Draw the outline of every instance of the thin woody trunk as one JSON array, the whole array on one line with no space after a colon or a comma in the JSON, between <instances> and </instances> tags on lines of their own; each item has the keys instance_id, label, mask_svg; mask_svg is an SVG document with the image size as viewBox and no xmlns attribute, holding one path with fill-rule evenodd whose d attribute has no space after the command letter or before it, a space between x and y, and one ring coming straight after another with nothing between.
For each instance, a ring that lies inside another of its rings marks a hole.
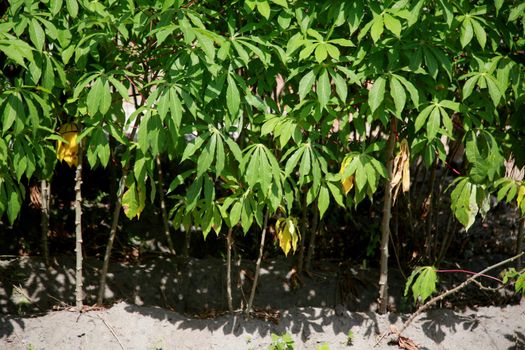
<instances>
[{"instance_id":1,"label":"thin woody trunk","mask_svg":"<svg viewBox=\"0 0 525 350\"><path fill-rule=\"evenodd\" d=\"M82 182L82 148L80 144L78 147L78 165L76 169L75 186L76 199L75 200L75 215L76 237L76 245L75 249L76 253L76 288L75 292L76 300L76 307L78 311L81 311L83 307L83 285L82 268L83 264L82 245L82 225L81 220L82 214L82 210L81 206L82 200L81 186Z\"/></svg>"},{"instance_id":2,"label":"thin woody trunk","mask_svg":"<svg viewBox=\"0 0 525 350\"><path fill-rule=\"evenodd\" d=\"M306 202L307 202L307 193L303 193L301 199L301 204L302 216L300 224L299 230L303 236L300 242L299 255L298 253L297 271L300 276L303 270L304 261L305 243L306 238L307 216L307 210L308 210Z\"/></svg>"},{"instance_id":3,"label":"thin woody trunk","mask_svg":"<svg viewBox=\"0 0 525 350\"><path fill-rule=\"evenodd\" d=\"M227 247L227 273L226 277L227 287L227 296L228 308L230 313L233 313L232 289L231 284L231 253L233 241L233 229L230 227L228 230L226 243Z\"/></svg>"},{"instance_id":4,"label":"thin woody trunk","mask_svg":"<svg viewBox=\"0 0 525 350\"><path fill-rule=\"evenodd\" d=\"M522 253L523 249L523 240L525 224L525 218L521 218L519 219L518 220L518 231L516 245L516 254L518 254ZM517 265L517 271L521 270L522 266L522 257L518 257L516 265Z\"/></svg>"},{"instance_id":5,"label":"thin woody trunk","mask_svg":"<svg viewBox=\"0 0 525 350\"><path fill-rule=\"evenodd\" d=\"M100 274L99 291L97 301L97 305L102 305L104 299L106 283L106 279L109 266L109 261L111 253L112 248L116 234L120 213L122 206L122 196L124 192L125 186L126 181L129 170L127 165L123 170L123 174L121 178L119 188L117 200L113 214L112 224L104 258L102 270Z\"/></svg>"},{"instance_id":6,"label":"thin woody trunk","mask_svg":"<svg viewBox=\"0 0 525 350\"><path fill-rule=\"evenodd\" d=\"M41 222L42 244L42 249L44 262L46 266L49 266L49 249L48 242L49 220L49 216L50 194L50 183L46 180L41 180L41 200L42 204L41 209Z\"/></svg>"},{"instance_id":7,"label":"thin woody trunk","mask_svg":"<svg viewBox=\"0 0 525 350\"><path fill-rule=\"evenodd\" d=\"M251 291L250 296L245 313L246 313L246 316L249 316L252 308L259 275L260 271L260 267L262 259L264 249L265 237L267 229L268 217L268 210L265 214L263 228L261 237L259 255L256 263L256 267L255 274Z\"/></svg>"},{"instance_id":8,"label":"thin woody trunk","mask_svg":"<svg viewBox=\"0 0 525 350\"><path fill-rule=\"evenodd\" d=\"M426 223L425 246L426 256L432 259L435 257L435 253L432 248L433 244L432 229L433 216L434 206L434 189L436 176L437 162L438 158L436 156L431 173L429 194L427 198L428 208L427 210L428 214L426 219Z\"/></svg>"},{"instance_id":9,"label":"thin woody trunk","mask_svg":"<svg viewBox=\"0 0 525 350\"><path fill-rule=\"evenodd\" d=\"M119 183L118 191L116 196L117 200L114 208L111 228L103 263L102 269L100 273L99 290L97 301L97 305L102 305L104 299L106 284L107 274L109 266L109 261L111 254L112 247L114 242L118 225L120 214L122 207L122 198L124 193L126 180L130 169L131 163L129 160L123 169L122 176ZM129 138L133 140L139 125L140 125L141 115L137 116ZM132 84L133 95L135 102L135 107L139 107L136 97L134 84L130 81ZM142 96L142 104L145 100Z\"/></svg>"},{"instance_id":10,"label":"thin woody trunk","mask_svg":"<svg viewBox=\"0 0 525 350\"><path fill-rule=\"evenodd\" d=\"M388 302L388 258L389 254L388 249L390 234L390 225L392 202L392 188L391 183L393 168L394 151L395 141L395 119L391 120L393 130L392 130L389 136L386 152L387 156L386 168L387 170L387 179L385 180L384 191L383 213L381 227L381 237L380 250L381 254L380 261L379 296L379 313L386 313Z\"/></svg>"},{"instance_id":11,"label":"thin woody trunk","mask_svg":"<svg viewBox=\"0 0 525 350\"><path fill-rule=\"evenodd\" d=\"M163 174L161 166L160 156L157 155L156 160L157 167L158 173L158 182L159 180L158 189L159 195L161 208L161 212L163 223L164 232L165 234L169 249L171 254L175 255L175 251L172 240L169 227L168 218L166 207L165 200L163 185L164 183L163 178Z\"/></svg>"},{"instance_id":12,"label":"thin woody trunk","mask_svg":"<svg viewBox=\"0 0 525 350\"><path fill-rule=\"evenodd\" d=\"M317 233L319 217L319 211L317 203L317 200L315 200L313 208L313 212L312 225L310 231L310 240L306 257L305 264L305 270L307 273L311 271L311 264L315 251L315 242Z\"/></svg>"}]
</instances>

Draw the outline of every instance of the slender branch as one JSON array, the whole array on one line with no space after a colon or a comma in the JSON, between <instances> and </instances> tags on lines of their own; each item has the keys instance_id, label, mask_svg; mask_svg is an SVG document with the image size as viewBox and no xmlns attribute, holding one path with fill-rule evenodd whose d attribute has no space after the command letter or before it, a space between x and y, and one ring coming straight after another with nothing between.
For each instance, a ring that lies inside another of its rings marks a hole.
<instances>
[{"instance_id":1,"label":"slender branch","mask_svg":"<svg viewBox=\"0 0 525 350\"><path fill-rule=\"evenodd\" d=\"M484 274L480 274L472 271L460 269L450 269L448 270L437 270L434 272L441 273L464 273L472 275L478 275L481 277L483 277L494 280L500 283L503 283L503 281L493 276L488 275Z\"/></svg>"},{"instance_id":2,"label":"slender branch","mask_svg":"<svg viewBox=\"0 0 525 350\"><path fill-rule=\"evenodd\" d=\"M50 183L46 180L41 180L41 200L42 204L41 211L41 223L42 245L44 262L46 266L49 266L49 246L48 241L49 221L50 187Z\"/></svg>"},{"instance_id":3,"label":"slender branch","mask_svg":"<svg viewBox=\"0 0 525 350\"><path fill-rule=\"evenodd\" d=\"M75 249L76 253L76 287L75 291L76 299L76 306L78 312L82 311L83 305L83 286L82 265L83 261L82 248L82 225L81 221L82 211L81 205L82 201L81 187L82 181L82 154L83 152L81 142L78 146L78 164L76 169L75 186L76 197L75 202L75 214L76 236L76 245Z\"/></svg>"},{"instance_id":4,"label":"slender branch","mask_svg":"<svg viewBox=\"0 0 525 350\"><path fill-rule=\"evenodd\" d=\"M227 289L227 299L229 312L233 314L232 288L231 287L231 254L233 239L232 232L233 234L233 228L229 227L228 230L226 242L227 254L227 273L226 277Z\"/></svg>"},{"instance_id":5,"label":"slender branch","mask_svg":"<svg viewBox=\"0 0 525 350\"><path fill-rule=\"evenodd\" d=\"M502 261L490 266L479 272L475 274L471 277L456 287L452 289L448 290L437 296L433 298L420 307L403 325L398 334L399 335L409 326L416 317L426 310L431 306L437 302L442 300L446 297L462 289L466 286L474 281L479 277L486 276L486 273L496 268L511 262L519 258L525 254L525 252L521 252L521 253L510 258Z\"/></svg>"},{"instance_id":6,"label":"slender branch","mask_svg":"<svg viewBox=\"0 0 525 350\"><path fill-rule=\"evenodd\" d=\"M100 274L99 291L97 301L97 305L102 305L104 297L105 291L107 274L109 266L109 261L118 225L122 203L122 198L124 193L126 180L131 166L131 161L128 161L125 166L119 184L117 200L114 210L111 228L104 258L102 270ZM141 116L139 115L135 120L130 136L130 140L134 139L139 123L140 125ZM130 78L126 76L126 78L132 83L132 90L136 90L136 86ZM135 97L135 107L139 107ZM142 99L141 104L145 103L145 99ZM143 94L138 91L142 95Z\"/></svg>"},{"instance_id":7,"label":"slender branch","mask_svg":"<svg viewBox=\"0 0 525 350\"><path fill-rule=\"evenodd\" d=\"M384 313L387 311L388 299L388 250L390 234L390 225L392 202L392 187L391 183L393 168L393 163L396 132L395 134L395 117L393 117L391 121L392 127L389 137L386 151L387 161L386 163L387 175L384 186L383 213L381 227L381 233L380 253L381 251L380 264L379 293L379 313Z\"/></svg>"},{"instance_id":8,"label":"slender branch","mask_svg":"<svg viewBox=\"0 0 525 350\"><path fill-rule=\"evenodd\" d=\"M122 343L114 330L105 319L104 319L99 315L97 313L97 316L106 326L110 331L117 341L120 346L121 349L124 350L126 349Z\"/></svg>"},{"instance_id":9,"label":"slender branch","mask_svg":"<svg viewBox=\"0 0 525 350\"><path fill-rule=\"evenodd\" d=\"M256 269L252 287L250 296L245 313L249 317L252 307L258 280L263 253L268 220L268 209L265 214L263 227L260 244L259 255L256 264Z\"/></svg>"},{"instance_id":10,"label":"slender branch","mask_svg":"<svg viewBox=\"0 0 525 350\"><path fill-rule=\"evenodd\" d=\"M158 189L161 209L161 213L162 217L164 231L167 241L169 250L172 255L176 254L171 236L170 231L167 212L163 185L164 183L163 173L161 164L160 155L156 155L156 160L158 176Z\"/></svg>"},{"instance_id":11,"label":"slender branch","mask_svg":"<svg viewBox=\"0 0 525 350\"><path fill-rule=\"evenodd\" d=\"M519 258L525 254L525 252L521 252L521 253L510 258L502 261L490 266L479 272L475 274L471 277L456 287L452 289L448 290L437 296L431 299L420 307L417 311L413 313L410 317L402 326L400 330L395 329L395 335L400 339L402 334L414 320L417 317L431 306L447 297L452 294L457 292L465 287L469 284L473 282L477 282L476 278L484 276L488 272L496 268L511 262ZM376 342L374 347L377 347L381 342L388 334L392 334L391 330L382 334L380 338Z\"/></svg>"}]
</instances>

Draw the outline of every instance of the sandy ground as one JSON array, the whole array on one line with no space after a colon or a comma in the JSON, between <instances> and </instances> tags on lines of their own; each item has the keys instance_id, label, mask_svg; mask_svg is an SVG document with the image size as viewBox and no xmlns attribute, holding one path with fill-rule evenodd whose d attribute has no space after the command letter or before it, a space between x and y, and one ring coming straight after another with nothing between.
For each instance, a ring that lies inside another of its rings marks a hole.
<instances>
[{"instance_id":1,"label":"sandy ground","mask_svg":"<svg viewBox=\"0 0 525 350\"><path fill-rule=\"evenodd\" d=\"M246 319L242 314L230 315L220 311L226 309L224 262L216 259L172 259L159 257L140 261L135 264L111 264L105 300L111 308L81 313L64 310L74 303L74 260L70 257L59 258L48 270L39 259L26 257L0 261L0 349L256 349L268 349L272 342L272 333L281 335L287 332L293 336L295 349L316 349L325 344L331 349L372 349L378 337L394 325L400 327L411 309L402 298L403 284L392 270L390 288L392 305L399 312L381 315L375 313L377 271L347 264L322 263L311 276L303 279L299 288L289 275L292 264L284 259L264 261L254 305L262 310L256 318ZM484 307L469 308L456 312L449 309L437 308L419 316L404 334L422 349L525 349L525 303L516 304L517 298L506 299L504 295L482 292L465 304L465 298L474 296L475 288L448 303L448 307L483 302ZM242 305L250 288L251 261L236 267L233 280L235 308ZM85 304L94 305L100 261L88 257L85 261ZM440 281L441 288L449 288L465 279L459 275L457 281ZM376 349L396 349L398 345L389 345L387 337ZM484 261L474 261L473 270L490 264ZM353 335L351 344L347 345L349 330Z\"/></svg>"},{"instance_id":2,"label":"sandy ground","mask_svg":"<svg viewBox=\"0 0 525 350\"><path fill-rule=\"evenodd\" d=\"M195 319L156 307L142 307L121 302L106 310L85 312L81 314L69 311L52 312L39 317L25 318L14 316L0 316L0 348L5 349L268 349L272 342L271 333L292 333L295 349L315 349L324 343L331 349L372 349L380 333L388 329L389 324L401 325L403 319L396 314L380 315L373 313L351 313L340 307L335 309L321 308L296 308L283 312L277 324L259 319L246 319L242 316L220 316L213 319ZM515 305L504 307L483 307L458 313L447 310L435 310L420 316L404 334L424 349L525 349L525 305ZM398 345L389 345L386 339L376 349L396 349ZM347 345L347 333L351 330L353 334L352 345Z\"/></svg>"}]
</instances>

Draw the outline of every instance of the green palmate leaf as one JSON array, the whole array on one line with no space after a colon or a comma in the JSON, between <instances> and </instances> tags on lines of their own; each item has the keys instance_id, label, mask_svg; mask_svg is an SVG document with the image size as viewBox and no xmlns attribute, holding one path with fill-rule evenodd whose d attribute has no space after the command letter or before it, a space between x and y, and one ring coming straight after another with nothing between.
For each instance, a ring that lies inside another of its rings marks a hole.
<instances>
[{"instance_id":1,"label":"green palmate leaf","mask_svg":"<svg viewBox=\"0 0 525 350\"><path fill-rule=\"evenodd\" d=\"M22 198L21 198L19 190L14 186L8 186L11 187L7 192L8 194L7 210L7 214L9 222L12 225L17 217L21 209L22 203Z\"/></svg>"},{"instance_id":2,"label":"green palmate leaf","mask_svg":"<svg viewBox=\"0 0 525 350\"><path fill-rule=\"evenodd\" d=\"M34 18L32 18L29 24L29 35L31 40L35 46L37 50L41 52L43 49L45 41L45 34L43 29L39 22Z\"/></svg>"},{"instance_id":3,"label":"green palmate leaf","mask_svg":"<svg viewBox=\"0 0 525 350\"><path fill-rule=\"evenodd\" d=\"M476 199L476 186L469 182L469 178L460 178L451 194L451 209L458 220L465 228L466 231L471 227L479 210Z\"/></svg>"},{"instance_id":4,"label":"green palmate leaf","mask_svg":"<svg viewBox=\"0 0 525 350\"><path fill-rule=\"evenodd\" d=\"M63 4L62 1L63 0L51 0L50 3L50 10L52 15L57 15L60 10L61 9Z\"/></svg>"},{"instance_id":5,"label":"green palmate leaf","mask_svg":"<svg viewBox=\"0 0 525 350\"><path fill-rule=\"evenodd\" d=\"M429 105L420 112L416 119L415 124L415 130L416 132L422 128L426 123L427 120L430 113L434 108L436 106L432 105Z\"/></svg>"},{"instance_id":6,"label":"green palmate leaf","mask_svg":"<svg viewBox=\"0 0 525 350\"><path fill-rule=\"evenodd\" d=\"M409 81L404 77L399 75L394 75L396 78L398 80L403 84L405 88L409 93L411 99L413 103L416 108L419 106L419 93L415 86Z\"/></svg>"},{"instance_id":7,"label":"green palmate leaf","mask_svg":"<svg viewBox=\"0 0 525 350\"><path fill-rule=\"evenodd\" d=\"M216 146L217 152L216 156L215 171L217 176L220 176L225 166L225 156L226 158L225 151L223 141L219 134L218 136L217 134L217 142Z\"/></svg>"},{"instance_id":8,"label":"green palmate leaf","mask_svg":"<svg viewBox=\"0 0 525 350\"><path fill-rule=\"evenodd\" d=\"M320 106L323 108L327 105L330 99L331 91L331 86L327 70L323 70L317 82L317 94Z\"/></svg>"},{"instance_id":9,"label":"green palmate leaf","mask_svg":"<svg viewBox=\"0 0 525 350\"><path fill-rule=\"evenodd\" d=\"M477 20L471 19L472 27L473 27L476 38L481 47L484 48L486 43L486 33L482 26Z\"/></svg>"},{"instance_id":10,"label":"green palmate leaf","mask_svg":"<svg viewBox=\"0 0 525 350\"><path fill-rule=\"evenodd\" d=\"M373 21L370 31L371 37L375 44L379 39L384 30L384 26L383 17L381 16L376 16Z\"/></svg>"},{"instance_id":11,"label":"green palmate leaf","mask_svg":"<svg viewBox=\"0 0 525 350\"><path fill-rule=\"evenodd\" d=\"M157 103L157 110L161 120L164 120L169 110L169 92L165 91L160 92L160 96Z\"/></svg>"},{"instance_id":12,"label":"green palmate leaf","mask_svg":"<svg viewBox=\"0 0 525 350\"><path fill-rule=\"evenodd\" d=\"M314 70L311 70L305 75L303 77L300 81L299 86L299 97L301 101L305 98L308 93L312 90L313 83L315 82L315 74Z\"/></svg>"},{"instance_id":13,"label":"green palmate leaf","mask_svg":"<svg viewBox=\"0 0 525 350\"><path fill-rule=\"evenodd\" d=\"M77 17L79 8L78 5L77 0L66 0L66 6L67 10L71 16L72 17L74 18Z\"/></svg>"},{"instance_id":14,"label":"green palmate leaf","mask_svg":"<svg viewBox=\"0 0 525 350\"><path fill-rule=\"evenodd\" d=\"M171 117L173 122L173 124L177 129L181 126L183 112L182 105L176 90L175 87L171 87L169 91L169 109L171 113Z\"/></svg>"},{"instance_id":15,"label":"green palmate leaf","mask_svg":"<svg viewBox=\"0 0 525 350\"><path fill-rule=\"evenodd\" d=\"M399 37L401 33L402 26L400 21L394 17L387 13L385 13L384 18L384 24L386 28L394 34Z\"/></svg>"},{"instance_id":16,"label":"green palmate leaf","mask_svg":"<svg viewBox=\"0 0 525 350\"><path fill-rule=\"evenodd\" d=\"M303 147L299 147L288 159L286 163L285 170L285 175L286 177L290 176L290 175L297 165L299 160L303 154L305 150L305 148Z\"/></svg>"},{"instance_id":17,"label":"green palmate leaf","mask_svg":"<svg viewBox=\"0 0 525 350\"><path fill-rule=\"evenodd\" d=\"M433 78L436 79L438 72L438 63L436 58L432 50L431 50L426 47L425 46L423 50L424 54L424 58L428 71Z\"/></svg>"},{"instance_id":18,"label":"green palmate leaf","mask_svg":"<svg viewBox=\"0 0 525 350\"><path fill-rule=\"evenodd\" d=\"M392 76L390 80L390 93L394 101L394 102L396 109L396 115L400 115L404 108L406 101L406 94L405 90L399 80L394 76Z\"/></svg>"},{"instance_id":19,"label":"green palmate leaf","mask_svg":"<svg viewBox=\"0 0 525 350\"><path fill-rule=\"evenodd\" d=\"M494 106L498 105L500 101L502 96L502 92L500 89L499 82L493 76L489 76L485 79L489 94L493 102Z\"/></svg>"},{"instance_id":20,"label":"green palmate leaf","mask_svg":"<svg viewBox=\"0 0 525 350\"><path fill-rule=\"evenodd\" d=\"M475 75L471 77L465 82L465 83L462 90L463 100L467 99L471 94L480 76L479 75Z\"/></svg>"},{"instance_id":21,"label":"green palmate leaf","mask_svg":"<svg viewBox=\"0 0 525 350\"><path fill-rule=\"evenodd\" d=\"M245 198L242 204L243 204L241 210L241 225L245 234L248 232L253 223L254 216L254 212L253 208L252 203L249 199L250 198Z\"/></svg>"},{"instance_id":22,"label":"green palmate leaf","mask_svg":"<svg viewBox=\"0 0 525 350\"><path fill-rule=\"evenodd\" d=\"M438 132L441 125L441 116L439 107L435 107L430 114L426 127L427 127L427 137L430 141L431 140L435 138Z\"/></svg>"},{"instance_id":23,"label":"green palmate leaf","mask_svg":"<svg viewBox=\"0 0 525 350\"><path fill-rule=\"evenodd\" d=\"M52 90L54 88L55 84L55 79L54 68L51 60L50 57L46 56L44 68L43 72L42 83L43 87L48 90Z\"/></svg>"},{"instance_id":24,"label":"green palmate leaf","mask_svg":"<svg viewBox=\"0 0 525 350\"><path fill-rule=\"evenodd\" d=\"M472 39L474 34L473 29L473 28L470 17L465 17L462 23L461 29L460 40L461 44L463 48L469 44Z\"/></svg>"},{"instance_id":25,"label":"green palmate leaf","mask_svg":"<svg viewBox=\"0 0 525 350\"><path fill-rule=\"evenodd\" d=\"M105 115L109 110L111 106L112 100L110 88L108 81L104 79L104 81L102 89L101 99L99 105L99 110L101 114Z\"/></svg>"},{"instance_id":26,"label":"green palmate leaf","mask_svg":"<svg viewBox=\"0 0 525 350\"><path fill-rule=\"evenodd\" d=\"M423 266L415 269L409 277L406 283L404 295L407 297L410 286L412 286L411 290L414 298L414 302L417 302L419 298L423 304L427 298L429 298L436 290L436 286L437 278L436 269L432 266Z\"/></svg>"},{"instance_id":27,"label":"green palmate leaf","mask_svg":"<svg viewBox=\"0 0 525 350\"><path fill-rule=\"evenodd\" d=\"M325 213L328 208L330 203L330 199L329 192L328 188L324 186L320 188L318 199L318 207L320 215L320 219L322 219Z\"/></svg>"},{"instance_id":28,"label":"green palmate leaf","mask_svg":"<svg viewBox=\"0 0 525 350\"><path fill-rule=\"evenodd\" d=\"M304 178L310 173L311 169L311 151L309 147L310 146L303 146L305 147L305 151L302 156L299 168L299 180L301 184L304 183Z\"/></svg>"},{"instance_id":29,"label":"green palmate leaf","mask_svg":"<svg viewBox=\"0 0 525 350\"><path fill-rule=\"evenodd\" d=\"M3 106L3 111L0 109L2 113L1 118L2 116L2 133L5 134L11 127L15 121L17 117L22 117L23 109L23 105L21 100L19 99L18 94L11 94L7 99Z\"/></svg>"},{"instance_id":30,"label":"green palmate leaf","mask_svg":"<svg viewBox=\"0 0 525 350\"><path fill-rule=\"evenodd\" d=\"M110 149L109 145L108 140L102 128L98 127L99 128L95 128L89 139L89 144L87 152L87 158L90 165L93 169L97 163L97 159L99 159L103 167L106 167L109 161L110 153Z\"/></svg>"},{"instance_id":31,"label":"green palmate leaf","mask_svg":"<svg viewBox=\"0 0 525 350\"><path fill-rule=\"evenodd\" d=\"M86 101L89 114L93 116L99 111L100 105L103 98L104 93L104 85L102 79L98 78L92 85L87 96L87 100Z\"/></svg>"},{"instance_id":32,"label":"green palmate leaf","mask_svg":"<svg viewBox=\"0 0 525 350\"><path fill-rule=\"evenodd\" d=\"M25 67L24 54L19 51L15 46L6 41L0 40L0 51L1 51L9 58L18 64Z\"/></svg>"},{"instance_id":33,"label":"green palmate leaf","mask_svg":"<svg viewBox=\"0 0 525 350\"><path fill-rule=\"evenodd\" d=\"M257 9L260 14L267 19L269 19L271 11L270 10L270 6L268 1L260 0L258 0L257 3Z\"/></svg>"},{"instance_id":34,"label":"green palmate leaf","mask_svg":"<svg viewBox=\"0 0 525 350\"><path fill-rule=\"evenodd\" d=\"M331 74L333 78L337 94L343 102L346 101L348 92L348 87L347 83L342 76L336 73L332 74Z\"/></svg>"},{"instance_id":35,"label":"green palmate leaf","mask_svg":"<svg viewBox=\"0 0 525 350\"><path fill-rule=\"evenodd\" d=\"M512 8L509 14L508 21L508 22L512 22L517 20L519 17L523 17L525 14L525 3L522 3Z\"/></svg>"},{"instance_id":36,"label":"green palmate leaf","mask_svg":"<svg viewBox=\"0 0 525 350\"><path fill-rule=\"evenodd\" d=\"M335 46L331 44L326 44L324 45L328 53L333 59L338 60L340 56L340 52L338 48Z\"/></svg>"},{"instance_id":37,"label":"green palmate leaf","mask_svg":"<svg viewBox=\"0 0 525 350\"><path fill-rule=\"evenodd\" d=\"M452 25L452 22L454 18L453 10L452 5L449 0L438 0L439 3L443 10L443 13L446 19L446 21L449 27Z\"/></svg>"},{"instance_id":38,"label":"green palmate leaf","mask_svg":"<svg viewBox=\"0 0 525 350\"><path fill-rule=\"evenodd\" d=\"M195 30L195 34L199 42L200 46L206 55L210 62L214 60L215 58L215 51L214 42L212 38L211 38L205 30L199 31L201 30Z\"/></svg>"},{"instance_id":39,"label":"green palmate leaf","mask_svg":"<svg viewBox=\"0 0 525 350\"><path fill-rule=\"evenodd\" d=\"M384 99L385 90L386 82L385 78L381 76L377 78L374 82L369 94L368 102L372 113L377 110L382 103Z\"/></svg>"},{"instance_id":40,"label":"green palmate leaf","mask_svg":"<svg viewBox=\"0 0 525 350\"><path fill-rule=\"evenodd\" d=\"M111 83L119 93L121 96L125 101L129 101L130 99L129 93L128 92L128 88L125 87L124 84L123 84L112 76L111 76L108 78Z\"/></svg>"},{"instance_id":41,"label":"green palmate leaf","mask_svg":"<svg viewBox=\"0 0 525 350\"><path fill-rule=\"evenodd\" d=\"M525 295L525 271L521 273L516 280L515 285L515 289L516 293L520 293L523 295Z\"/></svg>"},{"instance_id":42,"label":"green palmate leaf","mask_svg":"<svg viewBox=\"0 0 525 350\"><path fill-rule=\"evenodd\" d=\"M315 52L315 56L316 60L318 63L322 63L327 57L328 56L328 52L326 46L326 44L321 43L316 46Z\"/></svg>"},{"instance_id":43,"label":"green palmate leaf","mask_svg":"<svg viewBox=\"0 0 525 350\"><path fill-rule=\"evenodd\" d=\"M235 141L229 138L226 138L226 142L235 159L239 164L242 163L242 152L239 147L237 143L235 143Z\"/></svg>"},{"instance_id":44,"label":"green palmate leaf","mask_svg":"<svg viewBox=\"0 0 525 350\"><path fill-rule=\"evenodd\" d=\"M200 177L204 172L209 171L212 163L214 159L216 147L217 139L217 134L213 133L198 159L197 166L197 176Z\"/></svg>"},{"instance_id":45,"label":"green palmate leaf","mask_svg":"<svg viewBox=\"0 0 525 350\"><path fill-rule=\"evenodd\" d=\"M231 208L229 216L230 223L230 227L232 227L238 224L241 218L241 214L242 208L243 207L242 202L238 201L234 203L234 204Z\"/></svg>"},{"instance_id":46,"label":"green palmate leaf","mask_svg":"<svg viewBox=\"0 0 525 350\"><path fill-rule=\"evenodd\" d=\"M234 79L230 74L227 77L228 87L227 85L226 98L227 106L231 116L236 117L238 113L240 106L240 95L236 84Z\"/></svg>"}]
</instances>

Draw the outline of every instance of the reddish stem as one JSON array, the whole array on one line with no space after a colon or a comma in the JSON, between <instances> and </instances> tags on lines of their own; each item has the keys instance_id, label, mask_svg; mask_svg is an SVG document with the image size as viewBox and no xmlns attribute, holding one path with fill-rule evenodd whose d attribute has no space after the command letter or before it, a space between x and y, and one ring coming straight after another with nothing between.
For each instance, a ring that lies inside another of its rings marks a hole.
<instances>
[{"instance_id":1,"label":"reddish stem","mask_svg":"<svg viewBox=\"0 0 525 350\"><path fill-rule=\"evenodd\" d=\"M491 276L489 275L476 273L468 270L456 269L452 269L450 270L436 270L436 272L441 273L464 273L472 275L476 275L480 276L497 281L498 282L503 285L503 281L493 276Z\"/></svg>"},{"instance_id":2,"label":"reddish stem","mask_svg":"<svg viewBox=\"0 0 525 350\"><path fill-rule=\"evenodd\" d=\"M461 175L461 173L450 165L448 162L445 162L446 167L451 170L451 171L457 175Z\"/></svg>"}]
</instances>

